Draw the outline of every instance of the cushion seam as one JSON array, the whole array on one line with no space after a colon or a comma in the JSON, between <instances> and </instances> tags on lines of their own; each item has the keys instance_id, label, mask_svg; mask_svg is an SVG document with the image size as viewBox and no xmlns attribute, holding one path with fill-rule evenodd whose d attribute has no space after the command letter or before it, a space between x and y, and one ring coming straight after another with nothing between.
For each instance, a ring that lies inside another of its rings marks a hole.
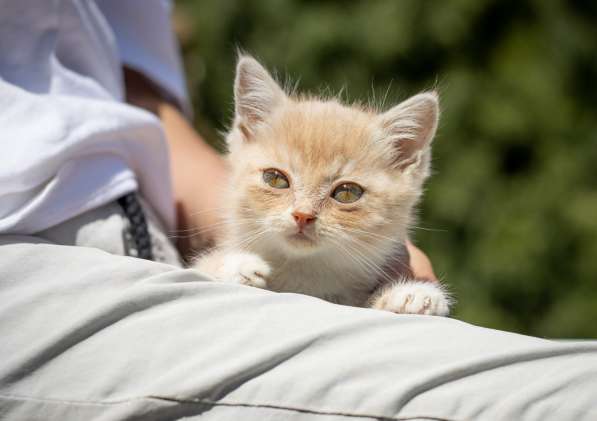
<instances>
[{"instance_id":1,"label":"cushion seam","mask_svg":"<svg viewBox=\"0 0 597 421\"><path fill-rule=\"evenodd\" d=\"M200 398L194 399L183 399L153 395L134 397L124 399L107 401L74 400L42 398L20 395L0 394L0 399L15 400L26 400L38 402L42 402L55 403L67 405L84 405L107 406L130 403L129 402L148 400L154 400L179 403L184 404L197 405L250 408L260 408L287 411L317 415L334 416L340 416L350 418L365 418L374 419L382 421L414 421L418 420L441 421L461 421L456 419L433 416L420 415L414 416L397 417L362 413L357 413L314 409L271 404L266 404L237 402L215 401Z\"/></svg>"}]
</instances>

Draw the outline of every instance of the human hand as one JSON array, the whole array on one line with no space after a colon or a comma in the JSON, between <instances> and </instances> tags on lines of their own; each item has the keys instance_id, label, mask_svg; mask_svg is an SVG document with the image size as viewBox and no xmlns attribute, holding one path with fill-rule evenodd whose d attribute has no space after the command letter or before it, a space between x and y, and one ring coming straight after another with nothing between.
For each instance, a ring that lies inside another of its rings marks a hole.
<instances>
[{"instance_id":1,"label":"human hand","mask_svg":"<svg viewBox=\"0 0 597 421\"><path fill-rule=\"evenodd\" d=\"M406 247L408 251L409 259L409 265L413 274L415 278L429 280L438 282L438 280L435 274L430 260L426 254L408 240L406 242Z\"/></svg>"}]
</instances>

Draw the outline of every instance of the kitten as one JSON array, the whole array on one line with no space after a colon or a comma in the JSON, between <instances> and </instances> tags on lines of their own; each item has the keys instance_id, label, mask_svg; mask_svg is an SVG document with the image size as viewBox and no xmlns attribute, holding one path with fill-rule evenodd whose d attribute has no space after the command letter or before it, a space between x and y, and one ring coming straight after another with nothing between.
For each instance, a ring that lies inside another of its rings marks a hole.
<instances>
[{"instance_id":1,"label":"kitten","mask_svg":"<svg viewBox=\"0 0 597 421\"><path fill-rule=\"evenodd\" d=\"M227 140L232 171L229 191L224 201L228 206L223 237L217 248L198 258L194 267L218 280L239 283L281 292L303 293L341 304L370 307L401 313L444 315L449 313L450 299L440 283L412 279L404 246L413 217L413 208L421 195L423 183L429 174L431 142L436 130L439 112L437 93L431 92L416 95L382 114L360 106L345 106L336 101L287 95L256 60L248 56L241 56L238 63L234 89L235 99L235 118Z\"/></svg>"}]
</instances>

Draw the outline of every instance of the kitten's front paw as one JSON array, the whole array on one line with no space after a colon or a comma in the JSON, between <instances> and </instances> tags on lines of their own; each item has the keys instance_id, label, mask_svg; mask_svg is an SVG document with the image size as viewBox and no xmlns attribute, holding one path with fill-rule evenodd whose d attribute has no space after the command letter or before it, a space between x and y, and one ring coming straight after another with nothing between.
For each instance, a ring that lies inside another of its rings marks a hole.
<instances>
[{"instance_id":1,"label":"kitten's front paw","mask_svg":"<svg viewBox=\"0 0 597 421\"><path fill-rule=\"evenodd\" d=\"M267 289L267 279L271 272L269 264L256 254L241 252L234 252L224 256L218 276L222 281L233 282L260 288Z\"/></svg>"},{"instance_id":2,"label":"kitten's front paw","mask_svg":"<svg viewBox=\"0 0 597 421\"><path fill-rule=\"evenodd\" d=\"M450 296L442 289L440 284L432 282L416 281L408 281L404 282L399 282L387 287L373 300L372 307L401 314L422 314L427 315L448 316L451 302Z\"/></svg>"}]
</instances>

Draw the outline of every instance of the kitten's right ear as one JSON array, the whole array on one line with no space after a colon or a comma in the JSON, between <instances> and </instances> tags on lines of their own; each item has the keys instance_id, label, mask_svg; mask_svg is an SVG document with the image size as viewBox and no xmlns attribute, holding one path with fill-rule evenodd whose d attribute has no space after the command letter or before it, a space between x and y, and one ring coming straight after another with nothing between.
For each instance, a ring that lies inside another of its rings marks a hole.
<instances>
[{"instance_id":1,"label":"kitten's right ear","mask_svg":"<svg viewBox=\"0 0 597 421\"><path fill-rule=\"evenodd\" d=\"M240 55L237 65L234 89L236 119L235 123L247 141L251 139L257 125L264 122L274 109L283 103L286 98L285 94L263 66L250 56Z\"/></svg>"}]
</instances>

